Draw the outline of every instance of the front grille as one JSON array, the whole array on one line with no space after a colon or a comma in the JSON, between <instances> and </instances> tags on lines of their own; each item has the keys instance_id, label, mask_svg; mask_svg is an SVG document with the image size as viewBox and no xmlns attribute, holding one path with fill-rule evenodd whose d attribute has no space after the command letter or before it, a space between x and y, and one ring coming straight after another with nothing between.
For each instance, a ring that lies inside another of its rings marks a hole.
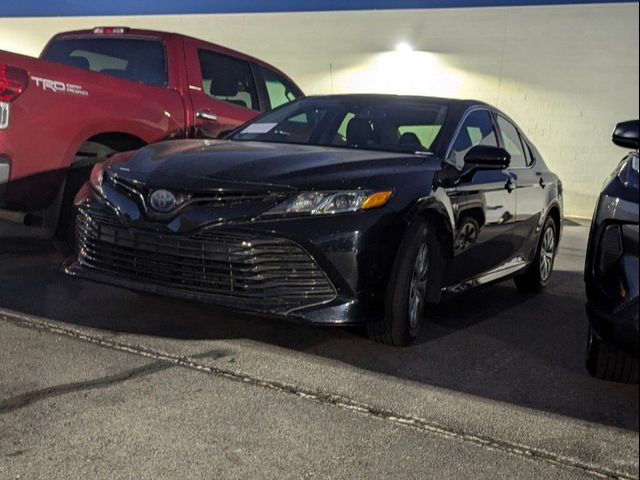
<instances>
[{"instance_id":1,"label":"front grille","mask_svg":"<svg viewBox=\"0 0 640 480\"><path fill-rule=\"evenodd\" d=\"M104 212L86 208L80 210L77 219L77 234L82 266L130 280L195 294L222 305L265 312L281 313L300 307L326 302L335 298L336 292L324 272L304 249L295 243L285 239L212 229L203 230L191 235L166 234L127 228L116 217Z\"/></svg>"},{"instance_id":2,"label":"front grille","mask_svg":"<svg viewBox=\"0 0 640 480\"><path fill-rule=\"evenodd\" d=\"M189 205L204 205L212 207L217 207L237 205L253 202L263 202L269 204L274 203L285 198L289 194L285 192L260 191L254 192L240 191L229 189L220 189L213 192L200 192L184 194L179 192L175 192L179 199L179 205L182 207ZM111 173L105 173L105 180L118 189L137 199L141 200L144 205L154 189L151 187L119 176Z\"/></svg>"}]
</instances>

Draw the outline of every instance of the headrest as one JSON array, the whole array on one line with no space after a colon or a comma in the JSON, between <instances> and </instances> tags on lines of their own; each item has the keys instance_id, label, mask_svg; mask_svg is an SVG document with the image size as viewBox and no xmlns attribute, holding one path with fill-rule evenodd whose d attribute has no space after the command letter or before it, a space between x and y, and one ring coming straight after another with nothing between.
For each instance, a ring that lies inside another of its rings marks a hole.
<instances>
[{"instance_id":1,"label":"headrest","mask_svg":"<svg viewBox=\"0 0 640 480\"><path fill-rule=\"evenodd\" d=\"M226 77L215 77L212 81L210 87L210 94L216 97L234 97L238 95L239 89L239 84L237 79Z\"/></svg>"},{"instance_id":2,"label":"headrest","mask_svg":"<svg viewBox=\"0 0 640 480\"><path fill-rule=\"evenodd\" d=\"M364 118L355 117L350 120L347 126L346 137L348 144L352 146L366 146L376 142L377 140L377 135L374 130L371 120Z\"/></svg>"},{"instance_id":3,"label":"headrest","mask_svg":"<svg viewBox=\"0 0 640 480\"><path fill-rule=\"evenodd\" d=\"M87 58L79 56L69 56L65 61L66 65L86 70L90 70L90 64Z\"/></svg>"},{"instance_id":4,"label":"headrest","mask_svg":"<svg viewBox=\"0 0 640 480\"><path fill-rule=\"evenodd\" d=\"M413 148L417 151L426 149L425 148L420 141L418 136L412 132L406 132L400 136L398 144L402 147L409 147Z\"/></svg>"}]
</instances>

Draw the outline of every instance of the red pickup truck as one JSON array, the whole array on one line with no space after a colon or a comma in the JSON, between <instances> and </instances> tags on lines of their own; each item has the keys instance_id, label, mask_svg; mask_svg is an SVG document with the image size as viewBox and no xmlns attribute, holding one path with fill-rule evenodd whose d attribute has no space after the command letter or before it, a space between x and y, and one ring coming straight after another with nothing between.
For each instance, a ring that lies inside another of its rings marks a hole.
<instances>
[{"instance_id":1,"label":"red pickup truck","mask_svg":"<svg viewBox=\"0 0 640 480\"><path fill-rule=\"evenodd\" d=\"M78 189L88 176L91 166L113 153L137 148L160 140L184 138L215 138L266 111L302 96L301 90L284 73L261 61L223 47L178 34L116 27L99 27L92 30L68 32L57 35L48 43L39 59L0 51L0 210L20 213L19 217L59 235L65 231L66 214Z\"/></svg>"}]
</instances>

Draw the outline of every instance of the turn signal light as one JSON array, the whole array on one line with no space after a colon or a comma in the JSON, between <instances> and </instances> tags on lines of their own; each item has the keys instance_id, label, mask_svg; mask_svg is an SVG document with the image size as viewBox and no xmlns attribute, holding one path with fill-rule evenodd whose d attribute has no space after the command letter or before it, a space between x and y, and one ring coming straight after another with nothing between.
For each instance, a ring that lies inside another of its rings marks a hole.
<instances>
[{"instance_id":1,"label":"turn signal light","mask_svg":"<svg viewBox=\"0 0 640 480\"><path fill-rule=\"evenodd\" d=\"M361 209L365 210L370 209L381 207L385 205L391 196L393 192L391 191L384 191L380 192L377 192L369 196L362 204Z\"/></svg>"},{"instance_id":2,"label":"turn signal light","mask_svg":"<svg viewBox=\"0 0 640 480\"><path fill-rule=\"evenodd\" d=\"M27 88L29 81L29 76L27 71L4 64L0 64L0 102L10 103L20 96Z\"/></svg>"}]
</instances>

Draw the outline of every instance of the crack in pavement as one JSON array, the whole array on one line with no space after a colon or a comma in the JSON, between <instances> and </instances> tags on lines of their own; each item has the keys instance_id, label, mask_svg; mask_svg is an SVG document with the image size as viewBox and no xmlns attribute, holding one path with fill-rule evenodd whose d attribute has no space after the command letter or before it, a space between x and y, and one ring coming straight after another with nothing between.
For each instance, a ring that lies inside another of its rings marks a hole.
<instances>
[{"instance_id":1,"label":"crack in pavement","mask_svg":"<svg viewBox=\"0 0 640 480\"><path fill-rule=\"evenodd\" d=\"M59 385L36 390L5 399L0 401L0 415L13 412L29 405L33 403L47 398L54 397L86 390L105 388L109 386L150 375L176 367L178 365L161 360L137 368L111 375L89 380ZM194 359L210 358L216 360L227 357L229 353L216 350L212 350L201 354L195 355Z\"/></svg>"},{"instance_id":2,"label":"crack in pavement","mask_svg":"<svg viewBox=\"0 0 640 480\"><path fill-rule=\"evenodd\" d=\"M420 417L400 414L339 395L309 389L243 374L219 367L206 365L196 361L195 357L182 357L157 350L99 337L72 328L60 326L44 320L0 309L0 319L19 327L51 333L91 343L118 351L125 352L205 373L251 385L295 396L322 404L335 406L346 410L386 421L396 425L412 428L426 433L430 433L472 444L488 450L497 451L529 460L540 461L557 466L577 470L595 477L611 479L631 480L637 478L628 474L560 455L556 453L487 436L471 434L460 429L451 428Z\"/></svg>"},{"instance_id":3,"label":"crack in pavement","mask_svg":"<svg viewBox=\"0 0 640 480\"><path fill-rule=\"evenodd\" d=\"M104 388L119 383L125 382L134 378L138 378L156 373L163 370L174 368L174 365L169 365L165 362L159 361L141 367L116 374L90 380L59 385L36 390L15 396L4 400L0 400L0 415L10 413L25 407L35 402L43 399L86 390Z\"/></svg>"}]
</instances>

